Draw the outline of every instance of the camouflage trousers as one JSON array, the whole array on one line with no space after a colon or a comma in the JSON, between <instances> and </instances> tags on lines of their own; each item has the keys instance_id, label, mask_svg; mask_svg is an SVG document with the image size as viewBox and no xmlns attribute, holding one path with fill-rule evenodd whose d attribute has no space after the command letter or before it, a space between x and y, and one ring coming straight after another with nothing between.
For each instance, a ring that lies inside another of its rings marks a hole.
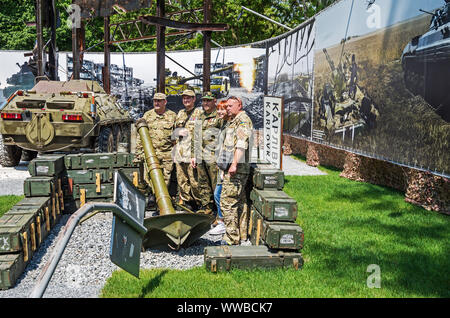
<instances>
[{"instance_id":1,"label":"camouflage trousers","mask_svg":"<svg viewBox=\"0 0 450 318\"><path fill-rule=\"evenodd\" d=\"M213 207L213 193L211 188L209 184L208 176L205 169L204 169L203 165L198 165L197 168L193 169L190 163L179 162L181 163L176 163L176 168L177 180L179 187L179 193L180 199L186 202L193 201L200 207Z\"/></svg>"},{"instance_id":2,"label":"camouflage trousers","mask_svg":"<svg viewBox=\"0 0 450 318\"><path fill-rule=\"evenodd\" d=\"M248 232L249 207L247 202L246 187L249 174L237 174L232 177L228 174L225 174L222 184L222 189L220 201L220 205L221 211L224 217L224 223L226 227L226 232L223 239L230 244L236 245L240 244L240 240L246 240Z\"/></svg>"},{"instance_id":3,"label":"camouflage trousers","mask_svg":"<svg viewBox=\"0 0 450 318\"><path fill-rule=\"evenodd\" d=\"M217 182L218 168L216 163L210 164L204 162L203 165L206 172L207 173L210 184L210 186L212 190L212 192L214 192Z\"/></svg>"}]
</instances>

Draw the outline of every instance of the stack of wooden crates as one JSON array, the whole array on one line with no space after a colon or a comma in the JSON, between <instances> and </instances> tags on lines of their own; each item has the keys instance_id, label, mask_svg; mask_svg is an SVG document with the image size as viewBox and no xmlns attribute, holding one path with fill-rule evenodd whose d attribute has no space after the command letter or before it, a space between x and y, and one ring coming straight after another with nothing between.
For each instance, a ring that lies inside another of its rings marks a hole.
<instances>
[{"instance_id":1,"label":"stack of wooden crates","mask_svg":"<svg viewBox=\"0 0 450 318\"><path fill-rule=\"evenodd\" d=\"M53 227L60 220L62 213L72 213L86 203L96 201L110 202L113 198L114 190L114 171L120 170L136 185L142 181L142 166L133 163L134 154L126 153L98 153L94 154L43 155L31 161L28 167L31 177L24 180L24 190L25 198L15 205L0 218L0 289L12 288L33 255Z\"/></svg>"},{"instance_id":2,"label":"stack of wooden crates","mask_svg":"<svg viewBox=\"0 0 450 318\"><path fill-rule=\"evenodd\" d=\"M284 172L267 163L252 163L250 177L246 189L249 194L248 199L250 210L250 214L248 232L252 246L210 246L205 248L204 257L206 269L212 272L227 271L234 268L241 269L264 268L291 268L300 269L303 265L301 250L303 246L304 237L302 228L295 222L298 214L297 202L282 191L284 186Z\"/></svg>"},{"instance_id":3,"label":"stack of wooden crates","mask_svg":"<svg viewBox=\"0 0 450 318\"><path fill-rule=\"evenodd\" d=\"M257 246L263 244L274 250L279 250L300 251L303 247L304 236L302 228L295 222L298 214L297 202L283 191L284 183L284 173L280 169L276 169L268 164L254 164L252 167L252 172L253 189L251 190L250 197L252 204L250 211L249 233L252 244Z\"/></svg>"},{"instance_id":4,"label":"stack of wooden crates","mask_svg":"<svg viewBox=\"0 0 450 318\"><path fill-rule=\"evenodd\" d=\"M52 228L57 224L64 209L63 187L62 183L64 171L64 155L46 155L31 161L28 167L31 177L24 180L24 190L25 198L15 205L0 218L0 289L6 289L12 287Z\"/></svg>"},{"instance_id":5,"label":"stack of wooden crates","mask_svg":"<svg viewBox=\"0 0 450 318\"><path fill-rule=\"evenodd\" d=\"M111 201L113 197L114 187L114 172L118 170L122 171L136 187L142 181L141 172L143 166L133 163L134 158L134 154L130 153L111 153L91 154L87 153L85 154L71 154L64 156L67 182L65 182L65 193L71 210L75 210L79 208L87 202L104 201Z\"/></svg>"}]
</instances>

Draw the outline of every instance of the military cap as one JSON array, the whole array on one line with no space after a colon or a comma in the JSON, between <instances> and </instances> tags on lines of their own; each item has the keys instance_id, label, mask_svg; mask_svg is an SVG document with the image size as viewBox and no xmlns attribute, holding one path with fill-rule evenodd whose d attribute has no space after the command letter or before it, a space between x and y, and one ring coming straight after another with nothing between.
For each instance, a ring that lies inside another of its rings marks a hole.
<instances>
[{"instance_id":1,"label":"military cap","mask_svg":"<svg viewBox=\"0 0 450 318\"><path fill-rule=\"evenodd\" d=\"M207 92L203 95L202 99L207 99L211 100L215 99L215 97L211 92Z\"/></svg>"},{"instance_id":2,"label":"military cap","mask_svg":"<svg viewBox=\"0 0 450 318\"><path fill-rule=\"evenodd\" d=\"M166 95L163 93L155 93L153 99L160 100L166 100Z\"/></svg>"},{"instance_id":3,"label":"military cap","mask_svg":"<svg viewBox=\"0 0 450 318\"><path fill-rule=\"evenodd\" d=\"M184 95L188 96L195 97L195 94L193 90L188 89L183 91L182 96Z\"/></svg>"}]
</instances>

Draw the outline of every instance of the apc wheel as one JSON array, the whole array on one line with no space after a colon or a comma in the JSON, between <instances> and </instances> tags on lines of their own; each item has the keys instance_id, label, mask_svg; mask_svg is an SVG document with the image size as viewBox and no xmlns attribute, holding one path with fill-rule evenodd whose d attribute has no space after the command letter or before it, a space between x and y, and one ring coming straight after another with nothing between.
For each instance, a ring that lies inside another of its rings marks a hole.
<instances>
[{"instance_id":1,"label":"apc wheel","mask_svg":"<svg viewBox=\"0 0 450 318\"><path fill-rule=\"evenodd\" d=\"M116 140L116 147L117 151L124 152L130 152L131 129L131 128L129 124L123 124L117 127Z\"/></svg>"},{"instance_id":2,"label":"apc wheel","mask_svg":"<svg viewBox=\"0 0 450 318\"><path fill-rule=\"evenodd\" d=\"M4 145L2 135L0 135L0 164L4 167L13 167L18 165L20 161L22 153L22 149L16 146L12 145Z\"/></svg>"},{"instance_id":3,"label":"apc wheel","mask_svg":"<svg viewBox=\"0 0 450 318\"><path fill-rule=\"evenodd\" d=\"M36 151L24 150L23 149L21 160L26 161L30 161L37 157L37 153L38 154Z\"/></svg>"},{"instance_id":4,"label":"apc wheel","mask_svg":"<svg viewBox=\"0 0 450 318\"><path fill-rule=\"evenodd\" d=\"M103 126L100 130L99 136L97 138L96 152L100 153L105 152L109 153L117 151L116 150L116 142L114 132L112 128L112 127L107 126Z\"/></svg>"}]
</instances>

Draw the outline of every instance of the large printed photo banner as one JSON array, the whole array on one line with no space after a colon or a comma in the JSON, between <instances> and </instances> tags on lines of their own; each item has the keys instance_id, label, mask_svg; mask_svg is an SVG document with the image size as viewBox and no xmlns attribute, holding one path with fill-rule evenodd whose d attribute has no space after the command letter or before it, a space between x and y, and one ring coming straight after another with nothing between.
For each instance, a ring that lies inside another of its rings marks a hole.
<instances>
[{"instance_id":1,"label":"large printed photo banner","mask_svg":"<svg viewBox=\"0 0 450 318\"><path fill-rule=\"evenodd\" d=\"M262 128L262 121L263 115L262 108L263 90L262 81L264 74L265 48L241 47L212 49L211 56L212 71L211 82L211 90L219 101L230 96L236 96L242 99L245 110L252 120L256 130ZM134 119L140 118L145 112L153 107L152 98L156 89L156 52L147 53L111 53L111 93L117 96L122 105L128 110ZM181 94L186 89L193 89L197 96L197 106L201 106L202 86L201 76L203 69L203 50L193 50L191 51L180 51L166 52L166 94L168 98L168 108L176 112L183 108ZM0 71L0 106L4 104L9 96L18 89L31 89L34 85L33 64L29 57L24 57L25 51L0 51L0 57L2 64ZM85 52L84 56L80 79L95 80L102 84L102 70L104 58L103 53L93 53ZM73 64L71 52L58 52L58 72L59 80L66 81L71 78Z\"/></svg>"},{"instance_id":2,"label":"large printed photo banner","mask_svg":"<svg viewBox=\"0 0 450 318\"><path fill-rule=\"evenodd\" d=\"M369 1L342 0L320 13L316 18L316 32L314 54L314 94L313 141L323 142L355 152L427 170L444 175L450 175L450 41L450 4L445 0L381 0Z\"/></svg>"},{"instance_id":3,"label":"large printed photo banner","mask_svg":"<svg viewBox=\"0 0 450 318\"><path fill-rule=\"evenodd\" d=\"M310 138L311 134L312 114L312 96L313 68L315 28L314 20L310 20L294 32L290 32L275 44L271 45L268 51L268 95L277 96L282 96L284 99L284 131L288 134L306 138Z\"/></svg>"}]
</instances>

